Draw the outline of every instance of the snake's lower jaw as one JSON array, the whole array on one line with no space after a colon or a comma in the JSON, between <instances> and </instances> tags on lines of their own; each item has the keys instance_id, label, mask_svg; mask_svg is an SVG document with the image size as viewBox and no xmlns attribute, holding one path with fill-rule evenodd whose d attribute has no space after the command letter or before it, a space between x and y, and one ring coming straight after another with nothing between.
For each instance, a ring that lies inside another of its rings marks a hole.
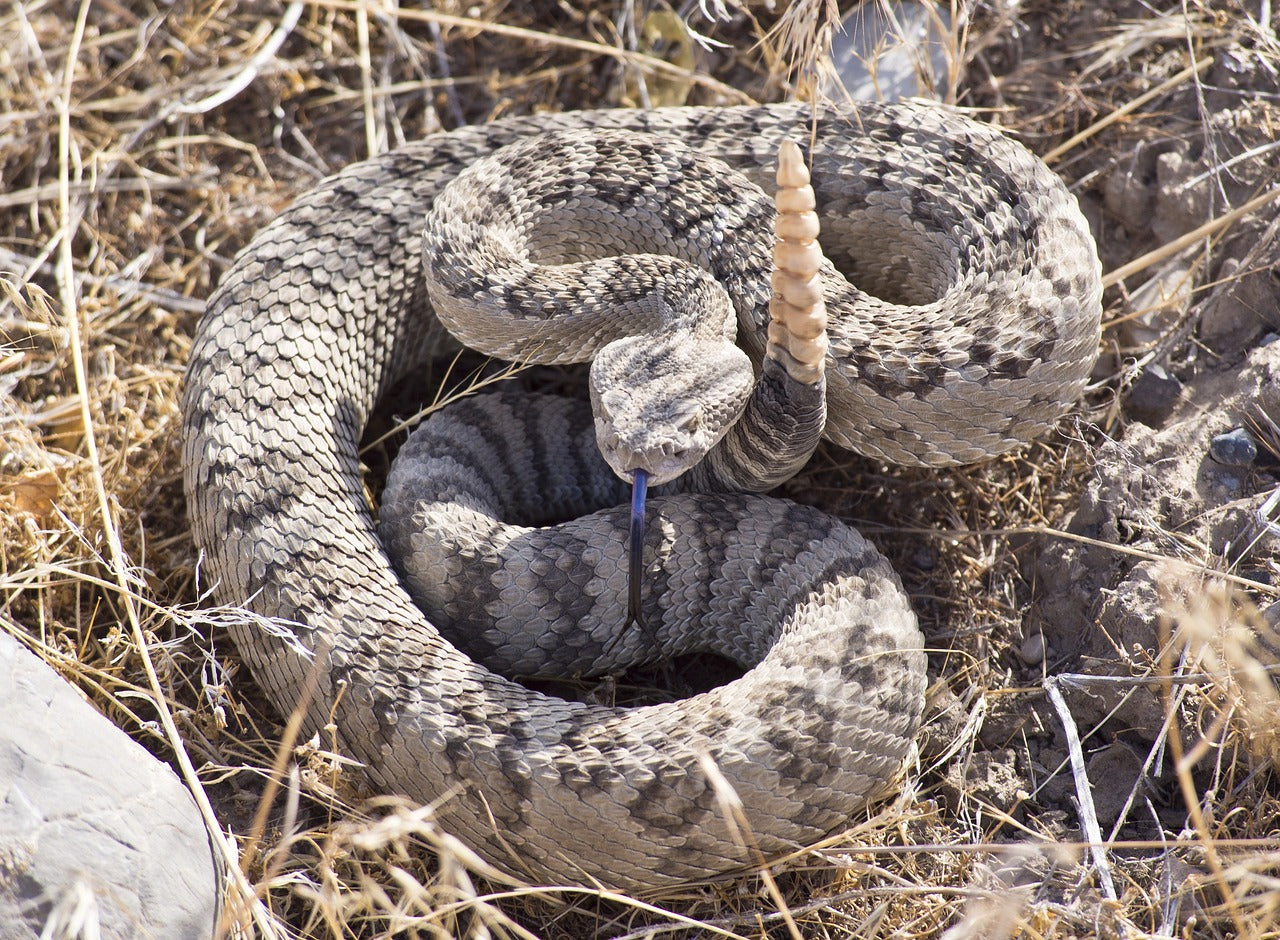
<instances>
[{"instance_id":1,"label":"snake's lower jaw","mask_svg":"<svg viewBox=\"0 0 1280 940\"><path fill-rule=\"evenodd\" d=\"M697 443L682 441L678 442L666 441L659 444L650 443L645 447L630 446L614 431L604 428L597 421L597 442L601 452L609 466L620 479L631 484L635 484L637 471L644 471L650 486L657 486L671 481L679 477L705 456L707 448Z\"/></svg>"},{"instance_id":2,"label":"snake's lower jaw","mask_svg":"<svg viewBox=\"0 0 1280 940\"><path fill-rule=\"evenodd\" d=\"M678 465L672 465L662 462L648 462L646 466L631 465L621 467L611 461L608 461L616 474L624 481L635 487L638 472L646 473L649 486L659 486L677 479L688 469L688 465L682 461Z\"/></svg>"}]
</instances>

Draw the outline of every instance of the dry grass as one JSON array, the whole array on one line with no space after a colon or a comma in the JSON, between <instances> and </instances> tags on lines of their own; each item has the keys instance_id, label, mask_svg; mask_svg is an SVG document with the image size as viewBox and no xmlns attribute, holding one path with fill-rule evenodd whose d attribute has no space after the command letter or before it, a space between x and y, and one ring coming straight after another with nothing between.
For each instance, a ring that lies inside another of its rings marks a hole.
<instances>
[{"instance_id":1,"label":"dry grass","mask_svg":"<svg viewBox=\"0 0 1280 940\"><path fill-rule=\"evenodd\" d=\"M67 677L113 720L178 769L201 801L231 868L228 929L238 936L847 937L1280 936L1280 790L1274 785L1280 705L1267 666L1276 650L1244 594L1266 601L1270 590L1243 577L1229 596L1211 559L1197 573L1213 589L1168 610L1172 641L1146 675L1165 684L1174 785L1151 798L1151 809L1186 814L1165 840L1087 846L1079 831L970 789L964 772L986 754L978 733L988 715L1045 700L1047 684L1015 662L1027 586L1020 564L1039 538L1059 531L1086 474L1097 433L1121 427L1114 396L1140 362L1186 339L1185 318L1155 319L1157 342L1137 347L1119 327L1138 315L1124 305L1153 267L1172 255L1187 260L1201 299L1217 288L1199 260L1244 222L1274 214L1274 170L1249 193L1221 183L1203 227L1156 245L1110 233L1102 244L1117 375L1101 377L1080 433L1038 443L982 469L926 476L826 453L791 491L866 524L903 570L932 645L934 723L905 793L877 816L784 866L774 882L691 888L657 906L597 892L507 885L435 826L430 809L367 799L322 741L295 743L263 702L218 628L231 613L204 610L181 490L176 395L202 300L253 231L326 172L444 126L536 109L776 98L817 75L813 23L832 21L831 3L798 3L786 17L733 8L720 19L627 3L441 4L431 13L336 0L277 5L20 1L0 12L0 624ZM962 103L1017 132L1084 194L1103 172L1160 136L1196 137L1200 127L1179 115L1206 94L1201 63L1233 44L1280 68L1275 28L1256 19L1269 3L1130 4L1121 16L1097 3L1097 30L1075 29L1089 3L1044 1L956 10L953 54ZM1276 132L1280 97L1259 95L1257 121ZM1276 158L1263 145L1231 166L1234 173Z\"/></svg>"}]
</instances>

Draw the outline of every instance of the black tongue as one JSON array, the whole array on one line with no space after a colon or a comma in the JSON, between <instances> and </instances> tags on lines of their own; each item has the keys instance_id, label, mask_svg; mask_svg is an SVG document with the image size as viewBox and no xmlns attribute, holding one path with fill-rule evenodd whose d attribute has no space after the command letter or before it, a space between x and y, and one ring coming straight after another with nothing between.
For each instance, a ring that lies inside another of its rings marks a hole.
<instances>
[{"instance_id":1,"label":"black tongue","mask_svg":"<svg viewBox=\"0 0 1280 940\"><path fill-rule=\"evenodd\" d=\"M643 470L634 470L633 475L633 488L629 526L629 566L628 573L629 583L627 624L635 623L643 627L641 612L641 590L644 566L643 552L644 530L644 518L646 501L648 474Z\"/></svg>"}]
</instances>

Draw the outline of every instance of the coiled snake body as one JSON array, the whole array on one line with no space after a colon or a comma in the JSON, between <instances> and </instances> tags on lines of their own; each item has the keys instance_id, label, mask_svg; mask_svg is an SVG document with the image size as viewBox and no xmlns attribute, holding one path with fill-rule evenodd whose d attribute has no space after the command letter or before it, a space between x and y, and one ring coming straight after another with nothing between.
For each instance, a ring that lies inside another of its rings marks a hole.
<instances>
[{"instance_id":1,"label":"coiled snake body","mask_svg":"<svg viewBox=\"0 0 1280 940\"><path fill-rule=\"evenodd\" d=\"M759 664L734 683L682 702L627 710L570 702L530 692L461 654L413 604L387 558L363 496L357 447L378 398L427 355L432 313L419 260L425 212L459 170L505 145L545 132L614 129L660 136L717 158L765 187L783 136L809 143L826 253L858 286L826 289L831 314L827 437L872 456L935 465L982 459L1027 439L1056 421L1082 388L1097 349L1100 311L1099 267L1086 224L1065 188L1035 158L994 131L942 110L874 104L844 114L781 104L755 108L590 112L517 118L439 135L352 166L321 183L257 235L211 297L192 350L183 405L185 482L192 523L219 599L290 623L297 644L247 621L231 631L255 677L283 713L292 709L314 665L306 651L324 650L308 725L336 724L341 746L364 763L376 788L439 804L442 824L501 867L538 881L592 882L645 891L751 864L756 853L727 827L712 764L740 799L757 848L768 857L817 841L883 790L900 766L919 718L925 660L915 622L887 563L853 531L806 507L750 495L675 496L659 510L653 551L668 559L649 602L661 623L669 610L703 621L720 653ZM526 546L542 537L487 527L488 501L530 502L522 466L547 466L576 494L585 486L573 462L594 463L589 480L607 478L591 444L590 419L576 406L505 395L446 413L416 446L455 475L437 493L452 512L465 509L472 555L490 553L496 540ZM522 622L535 607L553 632L524 644L540 656L578 669L601 640L594 625L577 634L562 613L583 597L609 595L621 584L612 537L586 525L569 553L483 574L445 604L443 625L475 632L469 644L509 668L530 668L471 619L481 609ZM762 344L752 301L738 304L739 332L756 357ZM449 582L460 563L448 554L427 566ZM687 229L699 208L688 204L673 226ZM541 329L538 343L555 347L555 333Z\"/></svg>"}]
</instances>

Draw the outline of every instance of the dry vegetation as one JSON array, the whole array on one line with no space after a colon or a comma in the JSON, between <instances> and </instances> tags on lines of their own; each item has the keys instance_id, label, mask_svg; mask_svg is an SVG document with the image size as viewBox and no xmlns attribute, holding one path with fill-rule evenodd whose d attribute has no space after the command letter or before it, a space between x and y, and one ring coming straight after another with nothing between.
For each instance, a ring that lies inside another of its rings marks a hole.
<instances>
[{"instance_id":1,"label":"dry vegetation","mask_svg":"<svg viewBox=\"0 0 1280 940\"><path fill-rule=\"evenodd\" d=\"M1249 219L1272 239L1280 106L1280 52L1269 2L983 2L966 11L950 38L959 102L1019 133L1085 197L1146 141L1207 138L1208 69L1235 55L1274 84L1244 88L1255 104L1252 144L1221 158L1256 181L1248 194L1224 186L1199 229L1169 239L1129 237L1104 216L1110 358L1078 424L982 470L940 475L896 472L831 452L790 489L866 525L901 567L933 647L934 721L902 797L874 818L781 868L775 890L759 880L689 890L656 905L590 892L512 887L467 872L468 853L434 828L429 810L367 799L337 759L312 741L296 748L219 632L220 614L201 611L200 578L181 493L176 393L203 299L254 230L320 177L351 161L444 127L539 109L777 99L810 87L819 2L791 12L786 49L768 35L781 14L757 3L712 22L691 3L677 12L711 42L698 43L660 3L440 3L435 13L346 0L192 3L20 0L0 12L0 622L72 682L104 712L182 774L201 799L233 872L228 887L257 899L232 906L236 936L872 937L1280 936L1280 787L1275 780L1280 712L1261 614L1276 591L1207 553L1191 570L1197 589L1167 611L1171 641L1134 683L1163 686L1162 772L1138 803L1159 821L1153 838L1095 831L1074 814L1072 757L1091 753L1088 726L1078 751L1061 725L1067 798L974 785L974 766L990 781L1032 752L990 748L978 734L986 716L1063 701L1054 664L1038 663L1019 622L1031 589L1026 557L1062 531L1101 436L1124 431L1121 397L1139 366L1194 345L1194 320L1134 307L1135 290L1170 257L1203 257ZM1193 299L1211 295L1217 274L1192 264ZM1138 320L1152 333L1139 338L1119 327Z\"/></svg>"}]
</instances>

